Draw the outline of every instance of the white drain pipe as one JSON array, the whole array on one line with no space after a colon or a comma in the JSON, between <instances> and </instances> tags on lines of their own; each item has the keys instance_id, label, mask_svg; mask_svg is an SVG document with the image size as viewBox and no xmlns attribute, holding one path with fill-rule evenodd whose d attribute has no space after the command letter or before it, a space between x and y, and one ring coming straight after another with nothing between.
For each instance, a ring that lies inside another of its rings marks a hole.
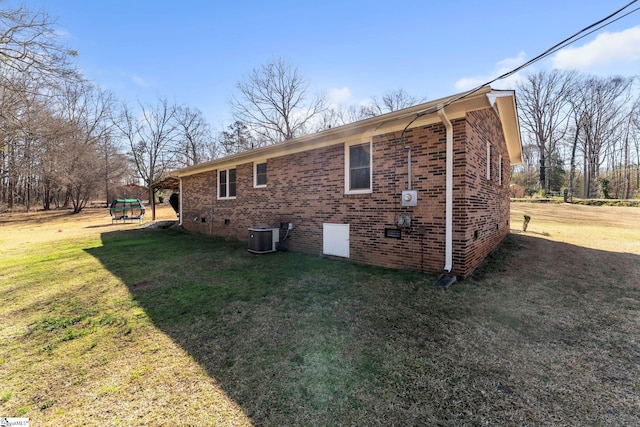
<instances>
[{"instance_id":1,"label":"white drain pipe","mask_svg":"<svg viewBox=\"0 0 640 427\"><path fill-rule=\"evenodd\" d=\"M452 248L453 244L452 240L453 216L453 127L445 112L442 104L438 104L438 114L446 128L446 186L445 195L446 199L445 214L445 264L444 269L448 274L452 269Z\"/></svg>"}]
</instances>

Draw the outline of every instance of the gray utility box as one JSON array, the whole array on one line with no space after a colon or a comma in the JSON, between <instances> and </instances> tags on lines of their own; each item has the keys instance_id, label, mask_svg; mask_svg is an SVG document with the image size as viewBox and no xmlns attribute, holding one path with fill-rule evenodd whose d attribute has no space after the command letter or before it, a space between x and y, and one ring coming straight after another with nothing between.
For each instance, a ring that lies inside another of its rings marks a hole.
<instances>
[{"instance_id":1,"label":"gray utility box","mask_svg":"<svg viewBox=\"0 0 640 427\"><path fill-rule=\"evenodd\" d=\"M279 228L276 228L264 226L257 226L248 229L249 233L248 244L248 251L256 254L276 252L276 245L279 241Z\"/></svg>"},{"instance_id":2,"label":"gray utility box","mask_svg":"<svg viewBox=\"0 0 640 427\"><path fill-rule=\"evenodd\" d=\"M416 206L417 206L417 190L406 190L402 191L402 200L401 204L403 207Z\"/></svg>"}]
</instances>

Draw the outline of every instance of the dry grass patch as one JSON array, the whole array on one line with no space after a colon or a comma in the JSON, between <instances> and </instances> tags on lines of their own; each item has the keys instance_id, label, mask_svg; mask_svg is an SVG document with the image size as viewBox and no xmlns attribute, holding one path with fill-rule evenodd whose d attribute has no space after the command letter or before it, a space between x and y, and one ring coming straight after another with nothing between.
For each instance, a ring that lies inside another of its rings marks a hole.
<instances>
[{"instance_id":1,"label":"dry grass patch","mask_svg":"<svg viewBox=\"0 0 640 427\"><path fill-rule=\"evenodd\" d=\"M513 229L522 229L524 215L529 215L531 219L528 230L532 234L543 234L551 240L568 243L582 247L614 252L640 253L640 209L635 207L589 206L565 204L551 205L535 203L511 203L511 223Z\"/></svg>"},{"instance_id":2,"label":"dry grass patch","mask_svg":"<svg viewBox=\"0 0 640 427\"><path fill-rule=\"evenodd\" d=\"M434 276L355 265L292 253L257 256L247 253L245 244L186 234L175 230L152 230L129 224L103 226L105 217L66 219L53 215L50 221L3 222L2 251L11 255L0 260L0 270L12 276L0 284L0 416L27 416L37 425L449 425L632 425L640 423L640 343L638 339L640 304L640 235L627 227L640 219L635 209L518 204L513 206L512 227L517 229L525 212L532 216L528 233L514 232L476 275L446 290L433 287ZM5 239L5 231L21 239Z\"/></svg>"}]
</instances>

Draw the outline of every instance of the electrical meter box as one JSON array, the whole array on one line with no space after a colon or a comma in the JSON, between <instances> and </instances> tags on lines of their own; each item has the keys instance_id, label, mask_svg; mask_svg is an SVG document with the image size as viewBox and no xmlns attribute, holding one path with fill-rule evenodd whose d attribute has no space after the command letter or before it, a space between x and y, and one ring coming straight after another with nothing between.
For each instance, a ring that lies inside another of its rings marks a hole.
<instances>
[{"instance_id":1,"label":"electrical meter box","mask_svg":"<svg viewBox=\"0 0 640 427\"><path fill-rule=\"evenodd\" d=\"M402 193L402 206L405 207L417 206L417 190L404 190Z\"/></svg>"}]
</instances>

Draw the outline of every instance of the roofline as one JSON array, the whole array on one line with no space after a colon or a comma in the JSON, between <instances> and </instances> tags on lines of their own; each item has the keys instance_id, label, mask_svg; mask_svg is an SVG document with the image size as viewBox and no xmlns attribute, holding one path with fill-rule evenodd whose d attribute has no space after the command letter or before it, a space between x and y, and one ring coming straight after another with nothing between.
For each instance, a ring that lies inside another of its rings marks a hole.
<instances>
[{"instance_id":1,"label":"roofline","mask_svg":"<svg viewBox=\"0 0 640 427\"><path fill-rule=\"evenodd\" d=\"M442 121L437 113L438 109L445 108L447 116L452 120L464 117L468 111L491 108L493 103L487 97L493 90L489 85L484 87L438 99L414 106L315 133L278 143L235 154L171 172L170 175L179 178L245 163L258 159L272 158L322 147L361 140L364 142L373 136L403 130L409 126L413 128ZM511 92L511 96L500 96L496 102L503 126L512 164L520 164L522 154L514 91L499 91L503 92ZM511 103L502 99L512 99ZM514 119L515 123L505 123Z\"/></svg>"}]
</instances>

